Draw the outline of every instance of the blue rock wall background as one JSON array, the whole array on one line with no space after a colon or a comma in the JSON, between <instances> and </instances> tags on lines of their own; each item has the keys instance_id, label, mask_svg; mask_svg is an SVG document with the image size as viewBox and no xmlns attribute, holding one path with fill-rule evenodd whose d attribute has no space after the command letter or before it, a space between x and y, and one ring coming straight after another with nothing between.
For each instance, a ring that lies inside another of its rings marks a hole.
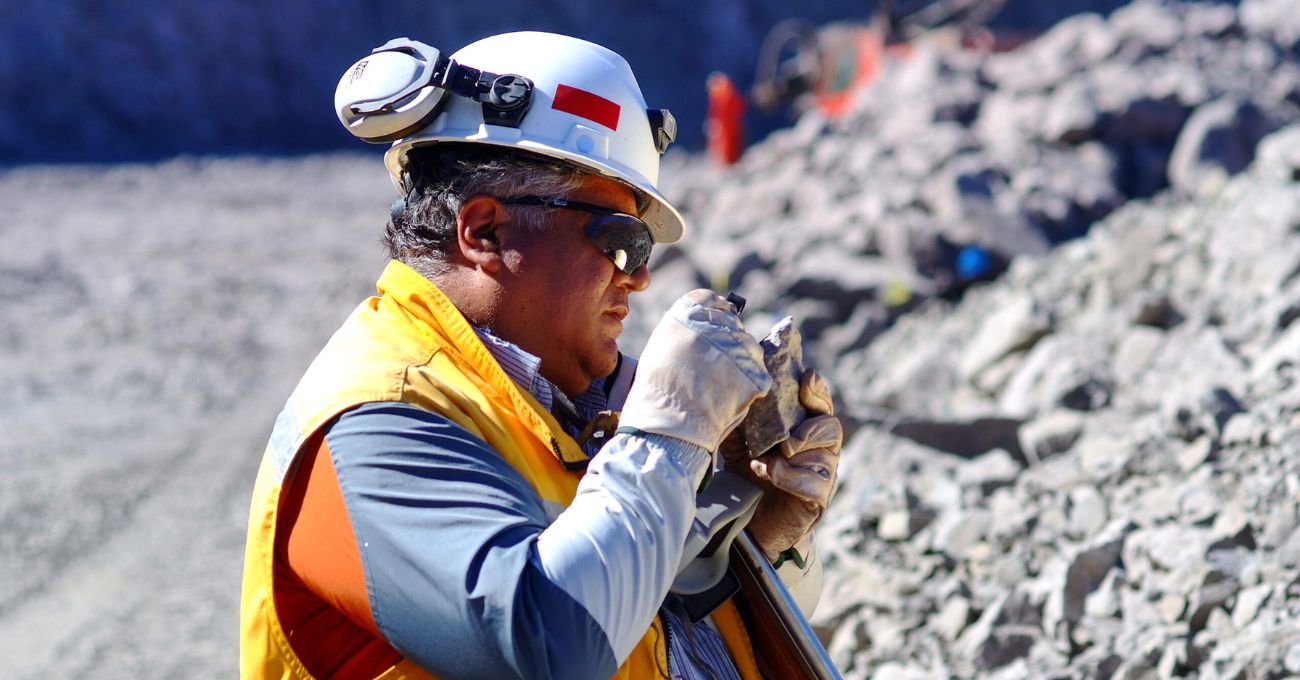
<instances>
[{"instance_id":1,"label":"blue rock wall background","mask_svg":"<svg viewBox=\"0 0 1300 680\"><path fill-rule=\"evenodd\" d=\"M723 70L747 90L764 35L778 21L796 16L813 23L867 19L875 4L858 0L695 0L613 1L509 0L487 3L321 0L309 3L238 0L158 1L51 0L40 2L5 1L0 10L0 163L144 160L186 153L295 153L356 146L331 115L332 93L340 73L356 59L391 37L407 35L449 50L495 32L526 29L566 32L609 46L630 60L650 104L672 108L682 124L681 142L698 147L705 107L704 81L709 71ZM1009 0L994 25L1033 30L1078 11L1110 11L1122 0L1072 0L1047 3L1030 0Z\"/></svg>"}]
</instances>

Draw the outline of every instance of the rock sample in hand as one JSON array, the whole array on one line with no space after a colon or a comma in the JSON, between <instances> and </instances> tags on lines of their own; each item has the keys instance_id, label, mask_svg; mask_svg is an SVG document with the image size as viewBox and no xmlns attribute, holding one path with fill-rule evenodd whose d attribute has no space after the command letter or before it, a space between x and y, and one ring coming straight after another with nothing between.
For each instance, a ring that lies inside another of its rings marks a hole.
<instances>
[{"instance_id":1,"label":"rock sample in hand","mask_svg":"<svg viewBox=\"0 0 1300 680\"><path fill-rule=\"evenodd\" d=\"M777 323L760 343L764 353L764 363L773 380L773 385L769 393L757 400L751 407L742 425L750 456L756 458L789 437L789 433L805 416L805 410L799 400L799 387L804 368L804 361L801 337L792 317L787 316Z\"/></svg>"}]
</instances>

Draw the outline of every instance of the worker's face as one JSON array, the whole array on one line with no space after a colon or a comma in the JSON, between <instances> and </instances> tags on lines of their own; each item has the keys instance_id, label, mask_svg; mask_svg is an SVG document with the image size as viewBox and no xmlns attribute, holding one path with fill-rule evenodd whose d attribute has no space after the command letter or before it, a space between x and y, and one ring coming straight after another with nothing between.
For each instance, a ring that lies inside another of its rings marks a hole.
<instances>
[{"instance_id":1,"label":"worker's face","mask_svg":"<svg viewBox=\"0 0 1300 680\"><path fill-rule=\"evenodd\" d=\"M547 225L539 230L514 233L509 254L503 254L513 282L506 289L500 321L511 326L504 336L540 358L542 375L567 394L576 395L586 390L593 381L612 373L617 364L617 339L622 332L631 293L645 290L651 278L645 265L627 275L595 246L583 229L592 214L576 210L512 206L511 210L543 210ZM582 187L563 198L636 215L636 202L631 189L610 180L587 176Z\"/></svg>"}]
</instances>

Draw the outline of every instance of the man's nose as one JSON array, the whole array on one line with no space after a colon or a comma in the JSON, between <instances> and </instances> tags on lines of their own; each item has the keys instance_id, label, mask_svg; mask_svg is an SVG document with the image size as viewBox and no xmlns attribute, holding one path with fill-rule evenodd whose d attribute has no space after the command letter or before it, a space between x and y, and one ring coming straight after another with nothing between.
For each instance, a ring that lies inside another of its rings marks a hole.
<instances>
[{"instance_id":1,"label":"man's nose","mask_svg":"<svg viewBox=\"0 0 1300 680\"><path fill-rule=\"evenodd\" d=\"M642 265L635 270L630 274L623 274L627 279L627 283L626 287L632 292L639 292L645 290L649 285L651 278L647 265Z\"/></svg>"}]
</instances>

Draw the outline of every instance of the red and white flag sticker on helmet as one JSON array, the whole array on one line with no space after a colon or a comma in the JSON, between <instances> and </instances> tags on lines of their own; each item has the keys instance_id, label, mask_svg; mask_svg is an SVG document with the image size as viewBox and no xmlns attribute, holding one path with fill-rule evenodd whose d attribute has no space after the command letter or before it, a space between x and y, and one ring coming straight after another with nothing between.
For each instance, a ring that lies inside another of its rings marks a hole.
<instances>
[{"instance_id":1,"label":"red and white flag sticker on helmet","mask_svg":"<svg viewBox=\"0 0 1300 680\"><path fill-rule=\"evenodd\" d=\"M617 130L621 108L617 103L593 93L563 84L559 84L552 104L553 109L581 117L606 127L612 130Z\"/></svg>"}]
</instances>

